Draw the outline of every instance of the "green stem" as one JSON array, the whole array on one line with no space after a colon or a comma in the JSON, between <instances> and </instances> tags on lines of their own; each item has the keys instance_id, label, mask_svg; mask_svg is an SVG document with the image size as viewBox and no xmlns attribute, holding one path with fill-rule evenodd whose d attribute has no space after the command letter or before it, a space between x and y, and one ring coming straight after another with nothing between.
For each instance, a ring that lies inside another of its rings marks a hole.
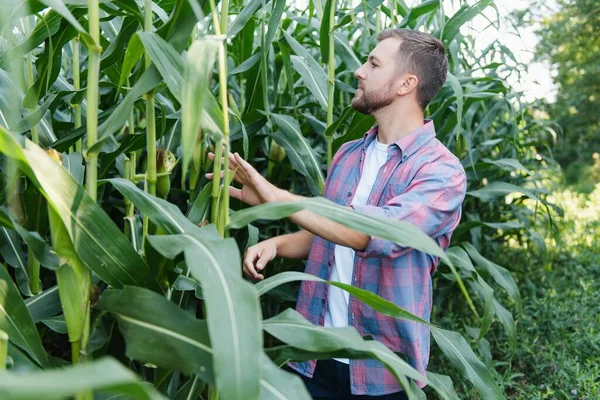
<instances>
[{"instance_id":1,"label":"green stem","mask_svg":"<svg viewBox=\"0 0 600 400\"><path fill-rule=\"evenodd\" d=\"M155 97L153 91L147 94L147 105L146 109L147 125L147 158L148 156L147 167L148 191L152 196L156 194L157 171L156 158L156 131L155 120L154 99Z\"/></svg>"},{"instance_id":2,"label":"green stem","mask_svg":"<svg viewBox=\"0 0 600 400\"><path fill-rule=\"evenodd\" d=\"M389 9L390 10L391 22L392 26L395 27L397 23L396 12L396 0L389 0L388 10Z\"/></svg>"},{"instance_id":3,"label":"green stem","mask_svg":"<svg viewBox=\"0 0 600 400\"><path fill-rule=\"evenodd\" d=\"M40 264L30 247L28 249L28 258L27 273L29 277L29 287L33 295L38 294L41 290L39 282L40 270ZM31 87L34 82L33 65L30 52L28 52L26 56L27 83L27 87ZM31 133L32 141L37 145L39 145L39 133L37 125L31 126ZM29 17L25 17L24 22L25 30L29 35Z\"/></svg>"},{"instance_id":4,"label":"green stem","mask_svg":"<svg viewBox=\"0 0 600 400\"><path fill-rule=\"evenodd\" d=\"M229 137L230 133L229 126L228 100L227 93L227 56L226 41L224 38L220 43L218 48L219 62L219 98L222 106L224 139L220 142L215 144L215 155L213 172L215 177L213 180L211 218L212 222L217 224L217 228L221 236L225 237L225 228L229 222L229 195L228 190L223 190L223 198L221 203L220 199L220 179L219 179L221 168L221 160L223 157L224 182L228 182L230 173L229 168ZM221 25L216 24L217 16L214 0L210 0L211 12L217 35L226 35L227 29L228 8L229 4L228 0L223 1L221 11Z\"/></svg>"},{"instance_id":5,"label":"green stem","mask_svg":"<svg viewBox=\"0 0 600 400\"><path fill-rule=\"evenodd\" d=\"M209 391L209 400L219 400L219 393L217 388L215 387L217 386L210 386Z\"/></svg>"},{"instance_id":6,"label":"green stem","mask_svg":"<svg viewBox=\"0 0 600 400\"><path fill-rule=\"evenodd\" d=\"M227 33L228 20L229 0L222 0L221 5L221 12L220 29L223 34Z\"/></svg>"},{"instance_id":7,"label":"green stem","mask_svg":"<svg viewBox=\"0 0 600 400\"><path fill-rule=\"evenodd\" d=\"M379 34L381 30L381 12L380 7L377 7L376 12L376 34Z\"/></svg>"},{"instance_id":8,"label":"green stem","mask_svg":"<svg viewBox=\"0 0 600 400\"><path fill-rule=\"evenodd\" d=\"M7 353L8 347L9 336L8 335L5 331L1 330L0 331L0 370L5 370L6 368Z\"/></svg>"},{"instance_id":9,"label":"green stem","mask_svg":"<svg viewBox=\"0 0 600 400\"><path fill-rule=\"evenodd\" d=\"M156 194L157 169L156 164L156 132L155 121L154 102L155 98L153 89L146 96L146 113L147 157L147 185L146 187L149 194L154 195ZM144 13L145 11L144 32L152 32L153 27L152 0L145 0ZM145 216L143 220L143 231L142 246L144 246L146 236L149 230L149 219ZM145 54L145 66L147 70L151 65L151 58L147 51Z\"/></svg>"},{"instance_id":10,"label":"green stem","mask_svg":"<svg viewBox=\"0 0 600 400\"><path fill-rule=\"evenodd\" d=\"M335 65L334 42L334 32L333 28L335 24L335 16L336 2L332 0L329 17L328 15L330 28L328 37L329 41L328 68L328 99L327 122L328 127L332 125L333 121L334 98L335 82ZM332 158L332 136L327 138L327 165L330 165Z\"/></svg>"},{"instance_id":11,"label":"green stem","mask_svg":"<svg viewBox=\"0 0 600 400\"><path fill-rule=\"evenodd\" d=\"M186 399L187 400L193 400L193 394L195 390L196 385L198 381L198 376L194 376L190 390Z\"/></svg>"},{"instance_id":12,"label":"green stem","mask_svg":"<svg viewBox=\"0 0 600 400\"><path fill-rule=\"evenodd\" d=\"M73 39L72 48L72 69L74 89L76 91L80 90L80 57L79 44L80 40L78 35ZM82 117L81 108L80 104L73 105L74 113L74 128L76 129L82 126ZM75 151L81 153L82 149L82 139L80 138L76 143L75 147Z\"/></svg>"},{"instance_id":13,"label":"green stem","mask_svg":"<svg viewBox=\"0 0 600 400\"><path fill-rule=\"evenodd\" d=\"M98 46L100 42L99 23L99 4L98 0L88 0L89 33L95 44L88 51L88 73L87 96L87 150L88 148L87 158L86 179L87 193L95 202L97 198L97 178L98 154L89 150L97 143L97 136L99 88L100 48Z\"/></svg>"},{"instance_id":14,"label":"green stem","mask_svg":"<svg viewBox=\"0 0 600 400\"><path fill-rule=\"evenodd\" d=\"M126 230L129 234L127 235L136 249L137 250L136 242L135 237L135 223L134 214L135 208L133 203L129 201L128 204L126 200L127 207L126 208L126 214L125 218L126 222ZM136 173L137 155L136 151L132 151L129 155L128 160L129 161L128 165L129 169L125 168L125 173L127 178L133 182ZM132 136L135 132L134 117L134 112L133 109L130 113L128 125L129 129L128 134Z\"/></svg>"},{"instance_id":15,"label":"green stem","mask_svg":"<svg viewBox=\"0 0 600 400\"><path fill-rule=\"evenodd\" d=\"M365 29L366 33L364 37L368 38L370 37L370 33L368 16L368 12L366 0L362 0L363 10L364 14L364 18L363 18L365 25Z\"/></svg>"},{"instance_id":16,"label":"green stem","mask_svg":"<svg viewBox=\"0 0 600 400\"><path fill-rule=\"evenodd\" d=\"M79 363L79 359L81 347L81 342L79 341L78 341L71 342L71 344L72 364L74 365Z\"/></svg>"}]
</instances>

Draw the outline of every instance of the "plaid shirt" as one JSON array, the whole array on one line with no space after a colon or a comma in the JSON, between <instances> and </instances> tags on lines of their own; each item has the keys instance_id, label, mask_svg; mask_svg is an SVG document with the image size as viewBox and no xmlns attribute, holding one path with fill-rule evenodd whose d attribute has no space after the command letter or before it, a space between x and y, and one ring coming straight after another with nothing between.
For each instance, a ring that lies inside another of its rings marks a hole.
<instances>
[{"instance_id":1,"label":"plaid shirt","mask_svg":"<svg viewBox=\"0 0 600 400\"><path fill-rule=\"evenodd\" d=\"M466 175L460 162L435 136L433 121L426 121L425 125L388 147L388 159L379 172L366 206L351 205L355 211L386 218L410 222L433 238L444 251L449 247L451 234L461 220L461 205L466 193ZM432 306L432 276L439 262L439 258L411 248L404 247L376 237L372 237L366 249L355 253L352 285L373 292L429 322ZM348 314L348 324L356 328L362 336L370 335L394 351L405 354L410 365L425 375L429 358L430 336L429 328L422 324L398 319L381 314L350 295ZM349 206L359 183L367 148L376 137L378 131L376 125L366 133L363 138L345 143L334 156L326 180L324 197L344 206ZM393 375L378 361L371 359L350 360L351 393L358 395L382 395L400 391L401 387ZM328 284L303 280L295 309L316 325L324 325ZM334 260L334 243L315 235L306 266L306 272L329 280ZM288 364L291 368L308 377L312 377L316 366L316 360ZM424 382L418 382L421 388Z\"/></svg>"}]
</instances>

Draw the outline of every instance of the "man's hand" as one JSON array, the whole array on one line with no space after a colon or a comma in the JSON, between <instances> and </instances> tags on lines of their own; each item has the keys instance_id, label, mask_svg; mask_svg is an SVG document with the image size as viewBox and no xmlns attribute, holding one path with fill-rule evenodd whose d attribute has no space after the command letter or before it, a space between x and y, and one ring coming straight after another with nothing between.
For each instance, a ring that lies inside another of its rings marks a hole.
<instances>
[{"instance_id":1,"label":"man's hand","mask_svg":"<svg viewBox=\"0 0 600 400\"><path fill-rule=\"evenodd\" d=\"M269 182L253 167L248 163L237 153L233 154L229 152L229 168L234 174L233 179L242 185L242 190L229 186L229 192L230 196L253 206L278 200L281 190ZM213 178L214 173L208 173L204 175L209 179ZM208 154L209 159L214 160L214 154L210 151ZM224 171L221 171L221 177L224 177Z\"/></svg>"},{"instance_id":2,"label":"man's hand","mask_svg":"<svg viewBox=\"0 0 600 400\"><path fill-rule=\"evenodd\" d=\"M243 272L246 277L250 279L262 280L264 279L264 275L257 273L265 267L267 263L274 259L277 255L277 249L276 238L271 238L273 239L266 240L248 248L244 256L243 263Z\"/></svg>"}]
</instances>

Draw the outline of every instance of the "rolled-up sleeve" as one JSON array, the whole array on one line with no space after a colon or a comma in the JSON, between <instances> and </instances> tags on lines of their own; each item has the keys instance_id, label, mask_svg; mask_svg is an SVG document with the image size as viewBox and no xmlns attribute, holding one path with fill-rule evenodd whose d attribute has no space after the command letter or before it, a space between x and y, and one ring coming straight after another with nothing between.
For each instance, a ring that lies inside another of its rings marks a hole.
<instances>
[{"instance_id":1,"label":"rolled-up sleeve","mask_svg":"<svg viewBox=\"0 0 600 400\"><path fill-rule=\"evenodd\" d=\"M463 167L445 163L425 164L415 176L405 191L394 196L383 206L363 205L350 205L355 211L391 220L409 222L433 238L451 234L460 222L461 214L461 206L466 194L467 179ZM369 243L364 251L356 251L356 255L363 258L384 257L396 258L402 255L411 249L371 235Z\"/></svg>"}]
</instances>

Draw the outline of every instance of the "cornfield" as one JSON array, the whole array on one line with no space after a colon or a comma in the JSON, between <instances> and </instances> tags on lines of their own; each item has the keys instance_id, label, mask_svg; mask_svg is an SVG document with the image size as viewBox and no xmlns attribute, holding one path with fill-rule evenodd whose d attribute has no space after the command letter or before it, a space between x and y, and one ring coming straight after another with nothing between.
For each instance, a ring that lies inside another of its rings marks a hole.
<instances>
[{"instance_id":1,"label":"cornfield","mask_svg":"<svg viewBox=\"0 0 600 400\"><path fill-rule=\"evenodd\" d=\"M286 217L304 208L364 233L427 252L442 261L434 280L436 305L448 302L471 310L467 337L428 322L356 286L342 288L380 313L429 325L436 345L485 400L504 398L490 367L480 360L472 344L485 339L493 322L503 325L507 340L514 344L521 297L510 271L493 262L492 254L506 235L543 247L544 239L533 229L524 199L537 201L536 213L550 214L545 190L538 185L537 174L552 162L538 155L537 149L553 146L552 131L533 117L504 78L519 71L508 49L496 42L479 53L463 28L486 8L495 8L493 0L461 1L450 16L441 0L427 0L408 6L404 0L310 1L306 4L281 0L159 0L153 1L3 0L0 11L0 145L1 159L0 230L0 393L1 399L124 398L149 399L310 399L300 378L280 368L287 362L340 357L380 359L394 375L412 400L425 395L413 382L422 377L403 358L376 341L361 337L353 328L335 329L314 326L292 309L300 281L316 277L302 273L302 262L278 259L266 271L266 279L255 284L241 277L241 253L258 241L298 229ZM461 159L470 180L461 223L454 233L451 247L444 253L431 238L412 226L361 216L321 197L330 158L343 143L361 137L374 123L372 117L358 113L349 105L357 84L353 73L367 58L378 32L392 26L429 31L447 47L450 70L447 82L425 113L435 124L438 138ZM237 152L277 186L312 198L305 201L247 207L228 196L231 173L213 181L205 178L207 172L229 171L227 152ZM434 373L427 373L427 393L443 399L457 399L451 377ZM214 163L206 155L215 152Z\"/></svg>"}]
</instances>

